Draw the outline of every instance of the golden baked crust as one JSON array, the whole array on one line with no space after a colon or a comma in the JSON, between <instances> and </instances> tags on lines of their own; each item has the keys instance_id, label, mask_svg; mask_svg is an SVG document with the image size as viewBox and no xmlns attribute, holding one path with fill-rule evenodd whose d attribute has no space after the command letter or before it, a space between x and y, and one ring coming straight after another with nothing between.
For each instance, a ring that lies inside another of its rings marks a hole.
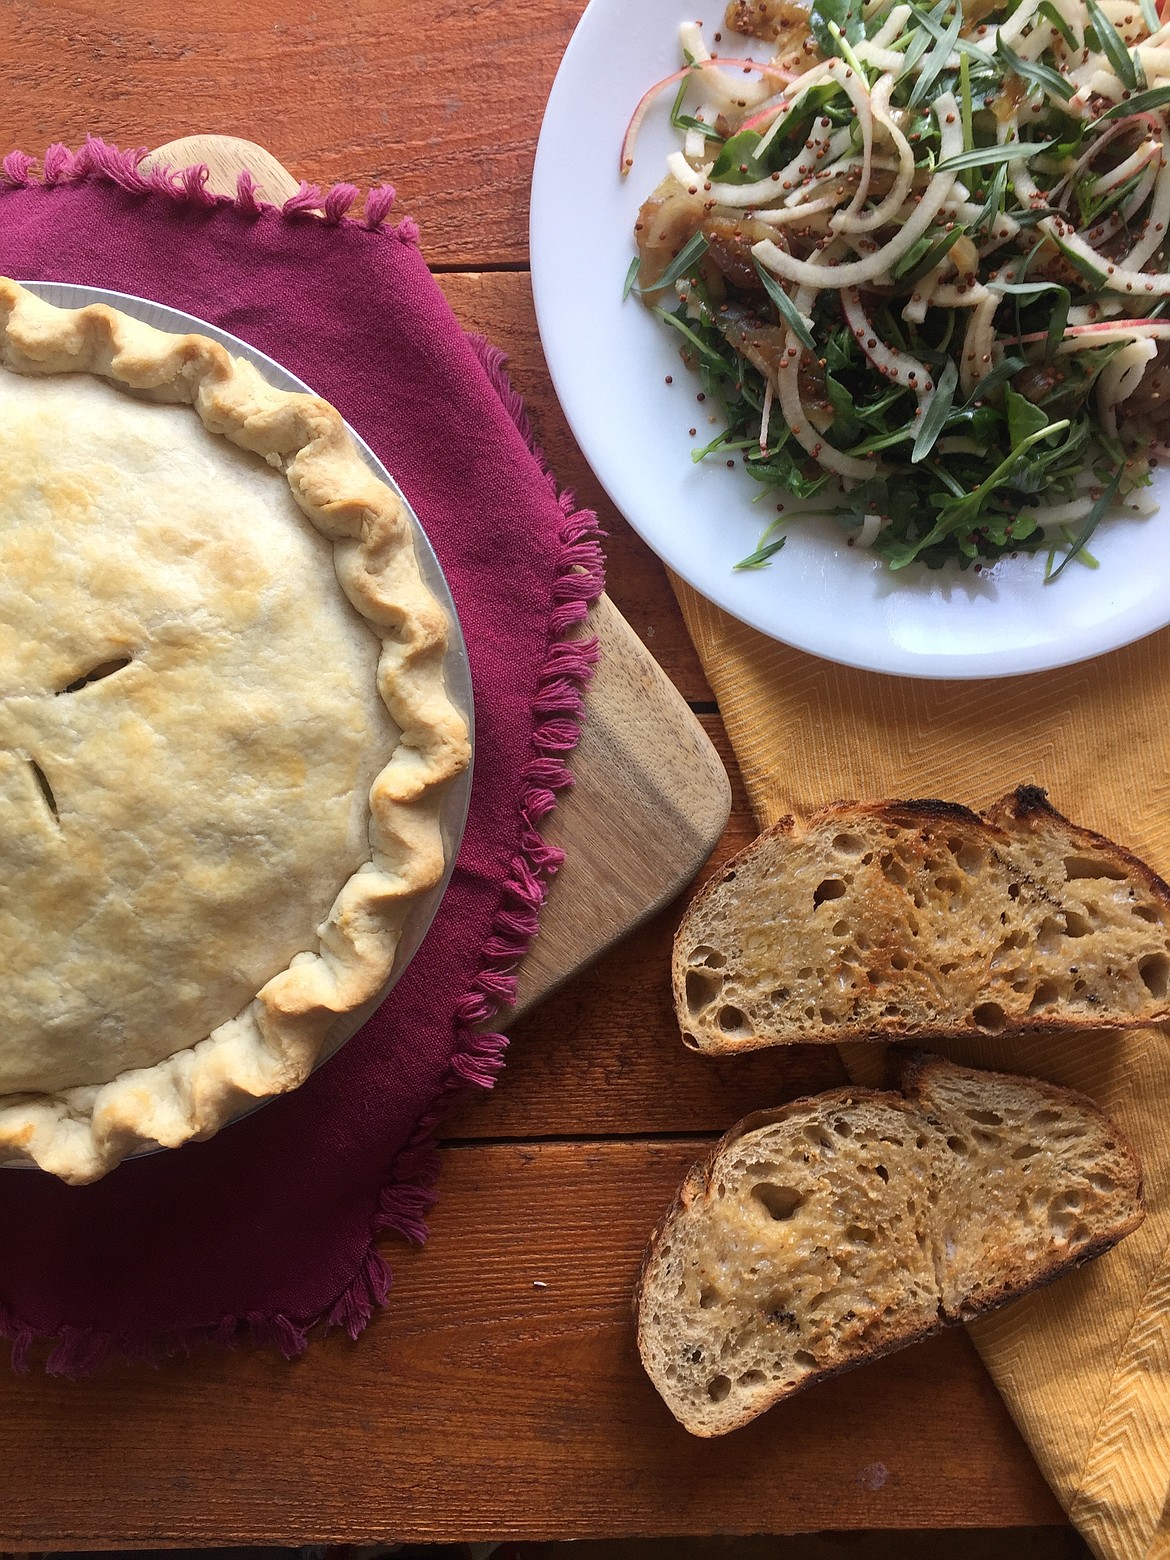
<instances>
[{"instance_id":1,"label":"golden baked crust","mask_svg":"<svg viewBox=\"0 0 1170 1560\"><path fill-rule=\"evenodd\" d=\"M1140 1160L1122 1132L1085 1096L1043 1081L965 1068L922 1052L892 1055L896 1092L844 1087L745 1117L691 1169L647 1246L635 1294L636 1341L646 1370L672 1413L690 1432L707 1437L733 1430L791 1394L1040 1287L1105 1251L1139 1226L1145 1217Z\"/></svg>"},{"instance_id":2,"label":"golden baked crust","mask_svg":"<svg viewBox=\"0 0 1170 1560\"><path fill-rule=\"evenodd\" d=\"M444 687L447 617L420 576L406 506L362 461L338 413L318 398L273 390L252 366L205 337L167 335L104 305L61 311L0 278L0 795L0 952L6 995L0 1045L0 1159L27 1158L71 1182L93 1181L134 1150L209 1136L248 1103L298 1086L344 1019L374 1001L387 980L410 905L440 879L445 864L438 817L443 788L469 761L468 729Z\"/></svg>"},{"instance_id":3,"label":"golden baked crust","mask_svg":"<svg viewBox=\"0 0 1170 1560\"><path fill-rule=\"evenodd\" d=\"M693 900L677 931L672 965L675 1006L686 1044L708 1052L744 1051L772 1044L905 1040L985 1034L1021 1035L1037 1028L1070 1033L1162 1023L1170 1019L1170 886L1128 850L1060 815L1036 786L1022 785L981 816L958 804L932 799L832 803L801 821L783 818L727 863Z\"/></svg>"}]
</instances>

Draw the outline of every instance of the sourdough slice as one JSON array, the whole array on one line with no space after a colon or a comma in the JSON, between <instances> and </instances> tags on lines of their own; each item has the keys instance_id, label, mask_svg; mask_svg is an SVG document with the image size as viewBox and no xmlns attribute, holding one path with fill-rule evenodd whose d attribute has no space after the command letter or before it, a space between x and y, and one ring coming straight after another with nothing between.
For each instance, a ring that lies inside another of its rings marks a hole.
<instances>
[{"instance_id":1,"label":"sourdough slice","mask_svg":"<svg viewBox=\"0 0 1170 1560\"><path fill-rule=\"evenodd\" d=\"M787 817L732 860L692 903L676 935L673 964L674 1001L685 1041L700 1051L730 1052L783 1043L913 1039L1045 1029L1079 1030L1152 1024L1170 1019L1170 887L1131 852L1061 817L1036 787L1022 786L982 817L959 805L933 800L833 804L801 824Z\"/></svg>"},{"instance_id":2,"label":"sourdough slice","mask_svg":"<svg viewBox=\"0 0 1170 1560\"><path fill-rule=\"evenodd\" d=\"M697 1435L714 1436L740 1426L779 1400L813 1383L996 1306L1098 1255L1136 1228L1144 1218L1139 1161L1121 1132L1084 1096L1034 1080L961 1069L937 1057L902 1055L899 1092L840 1089L750 1117L735 1127L689 1175L647 1249L635 1301L639 1352L653 1383L680 1424Z\"/></svg>"}]
</instances>

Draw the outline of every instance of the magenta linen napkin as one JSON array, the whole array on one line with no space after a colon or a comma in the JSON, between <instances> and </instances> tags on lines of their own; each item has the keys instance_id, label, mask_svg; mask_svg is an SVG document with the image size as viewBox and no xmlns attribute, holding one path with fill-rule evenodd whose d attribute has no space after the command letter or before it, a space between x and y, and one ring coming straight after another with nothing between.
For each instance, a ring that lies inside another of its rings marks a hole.
<instances>
[{"instance_id":1,"label":"magenta linen napkin","mask_svg":"<svg viewBox=\"0 0 1170 1560\"><path fill-rule=\"evenodd\" d=\"M499 353L464 336L418 252L413 223L386 226L394 192L372 191L361 222L344 216L359 192L342 185L324 197L307 186L281 209L259 203L246 175L234 200L207 194L204 170L141 176L141 157L91 141L77 154L51 147L38 174L30 157L10 153L0 176L0 275L101 286L158 301L215 323L272 356L336 406L395 475L441 559L468 641L476 704L476 762L470 817L454 878L427 939L379 1014L296 1093L275 1101L206 1142L126 1163L97 1185L72 1189L37 1171L0 1171L0 1330L21 1370L36 1339L50 1339L49 1372L84 1374L110 1353L149 1354L244 1330L294 1356L318 1322L357 1334L387 1294L391 1275L375 1243L382 1231L422 1241L436 1173L433 1134L444 1113L468 1086L491 1087L507 1042L483 1029L514 989L510 972L530 940L558 853L544 845L536 828L564 784L595 644L568 637L604 584L596 520L561 495L531 447Z\"/></svg>"}]
</instances>

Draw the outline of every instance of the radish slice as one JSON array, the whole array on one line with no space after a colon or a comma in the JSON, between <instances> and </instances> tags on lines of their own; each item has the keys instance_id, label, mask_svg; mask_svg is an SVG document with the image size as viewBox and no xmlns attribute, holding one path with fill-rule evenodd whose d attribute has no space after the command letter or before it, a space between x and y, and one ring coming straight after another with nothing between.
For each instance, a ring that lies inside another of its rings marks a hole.
<instances>
[{"instance_id":1,"label":"radish slice","mask_svg":"<svg viewBox=\"0 0 1170 1560\"><path fill-rule=\"evenodd\" d=\"M996 37L1014 48L1028 25L1035 17L1039 8L1040 0L1023 0L1010 19L999 26Z\"/></svg>"},{"instance_id":2,"label":"radish slice","mask_svg":"<svg viewBox=\"0 0 1170 1560\"><path fill-rule=\"evenodd\" d=\"M1157 143L1144 142L1138 149L1107 172L1100 175L1093 183L1091 188L1094 194L1102 194L1117 187L1133 174L1146 167L1149 162L1161 156L1161 148Z\"/></svg>"},{"instance_id":3,"label":"radish slice","mask_svg":"<svg viewBox=\"0 0 1170 1560\"><path fill-rule=\"evenodd\" d=\"M676 151L669 154L667 161L667 168L678 184L689 193L696 194L708 177L713 164L707 163L696 169L689 163L681 152Z\"/></svg>"},{"instance_id":4,"label":"radish slice","mask_svg":"<svg viewBox=\"0 0 1170 1560\"><path fill-rule=\"evenodd\" d=\"M1119 293L1143 293L1147 295L1164 296L1170 293L1170 274L1143 271L1114 264L1085 241L1069 224L1058 218L1045 217L1038 224L1039 229L1071 251L1103 276L1102 288ZM1162 238L1159 233L1155 238L1155 246Z\"/></svg>"},{"instance_id":5,"label":"radish slice","mask_svg":"<svg viewBox=\"0 0 1170 1560\"><path fill-rule=\"evenodd\" d=\"M937 306L949 308L977 307L985 302L990 294L989 288L978 282L964 287L954 282L941 284L934 291L934 301Z\"/></svg>"},{"instance_id":6,"label":"radish slice","mask_svg":"<svg viewBox=\"0 0 1170 1560\"><path fill-rule=\"evenodd\" d=\"M854 538L854 546L861 548L871 548L881 532L889 522L877 514L868 513L864 516L862 526Z\"/></svg>"},{"instance_id":7,"label":"radish slice","mask_svg":"<svg viewBox=\"0 0 1170 1560\"><path fill-rule=\"evenodd\" d=\"M1130 269L1139 268L1160 248L1165 239L1170 218L1170 132L1164 126L1161 130L1160 167L1156 175L1152 202L1142 236L1124 258L1125 265Z\"/></svg>"},{"instance_id":8,"label":"radish slice","mask_svg":"<svg viewBox=\"0 0 1170 1560\"><path fill-rule=\"evenodd\" d=\"M1110 437L1117 438L1117 407L1135 391L1150 361L1156 357L1158 348L1155 341L1147 337L1133 342L1115 355L1103 369L1097 383L1097 403L1103 426Z\"/></svg>"},{"instance_id":9,"label":"radish slice","mask_svg":"<svg viewBox=\"0 0 1170 1560\"><path fill-rule=\"evenodd\" d=\"M894 183L885 198L871 211L857 215L842 213L834 222L834 227L843 231L871 231L892 219L901 208L912 186L915 170L914 153L908 141L889 113L890 99L896 81L894 75L886 74L875 84L871 97L871 107L875 123L880 124L893 142L898 154L898 173Z\"/></svg>"},{"instance_id":10,"label":"radish slice","mask_svg":"<svg viewBox=\"0 0 1170 1560\"><path fill-rule=\"evenodd\" d=\"M955 181L955 174L935 172L910 217L894 238L866 258L837 266L824 266L796 259L766 238L753 246L753 253L763 265L781 278L816 288L855 286L885 274L893 262L905 254L932 223L951 192ZM958 106L952 94L944 93L934 102L934 112L940 126L942 160L956 156L962 151L963 138Z\"/></svg>"},{"instance_id":11,"label":"radish slice","mask_svg":"<svg viewBox=\"0 0 1170 1560\"><path fill-rule=\"evenodd\" d=\"M936 270L922 279L916 286L911 298L902 311L902 318L909 323L921 324L925 321L928 310L934 300L934 295L939 283L938 271Z\"/></svg>"},{"instance_id":12,"label":"radish slice","mask_svg":"<svg viewBox=\"0 0 1170 1560\"><path fill-rule=\"evenodd\" d=\"M764 156L783 123L788 111L799 106L802 99L813 86L821 84L828 76L828 62L823 62L802 74L796 81L797 91L782 106L786 112L777 114L769 128L764 134L756 150L757 157Z\"/></svg>"},{"instance_id":13,"label":"radish slice","mask_svg":"<svg viewBox=\"0 0 1170 1560\"><path fill-rule=\"evenodd\" d=\"M894 6L882 25L869 41L876 48L886 48L900 38L904 24L911 14L911 6L903 3Z\"/></svg>"},{"instance_id":14,"label":"radish slice","mask_svg":"<svg viewBox=\"0 0 1170 1560\"><path fill-rule=\"evenodd\" d=\"M1095 95L1107 98L1113 103L1121 102L1126 89L1112 72L1096 68L1087 79L1079 83L1078 89L1068 101L1069 109L1075 113L1083 113L1091 97Z\"/></svg>"},{"instance_id":15,"label":"radish slice","mask_svg":"<svg viewBox=\"0 0 1170 1560\"><path fill-rule=\"evenodd\" d=\"M772 210L761 210L753 213L754 219L769 226L779 227L797 222L803 222L814 215L834 209L840 204L835 194L815 200L811 200L799 205Z\"/></svg>"},{"instance_id":16,"label":"radish slice","mask_svg":"<svg viewBox=\"0 0 1170 1560\"><path fill-rule=\"evenodd\" d=\"M688 127L685 133L683 153L687 162L694 166L702 164L706 156L708 145L707 137L697 128ZM718 116L718 111L715 105L705 102L697 108L693 117L705 125L713 127Z\"/></svg>"},{"instance_id":17,"label":"radish slice","mask_svg":"<svg viewBox=\"0 0 1170 1560\"><path fill-rule=\"evenodd\" d=\"M775 79L790 82L797 79L794 73L772 63L711 56L704 61L685 66L651 86L640 99L629 122L622 142L620 154L620 172L624 175L628 173L634 162L634 146L644 118L655 97L664 89L688 76L707 72L709 67L727 66L737 68L748 74L754 71Z\"/></svg>"},{"instance_id":18,"label":"radish slice","mask_svg":"<svg viewBox=\"0 0 1170 1560\"><path fill-rule=\"evenodd\" d=\"M976 305L967 324L960 361L960 388L967 397L973 395L979 383L990 374L995 365L995 347L994 318L1004 295L994 290L994 283L999 280L1012 281L1017 273L1015 267L1009 263L995 272L989 281L988 296Z\"/></svg>"},{"instance_id":19,"label":"radish slice","mask_svg":"<svg viewBox=\"0 0 1170 1560\"><path fill-rule=\"evenodd\" d=\"M684 55L697 63L704 63L712 57L703 37L701 24L693 21L680 24L678 39L680 48Z\"/></svg>"},{"instance_id":20,"label":"radish slice","mask_svg":"<svg viewBox=\"0 0 1170 1560\"><path fill-rule=\"evenodd\" d=\"M1057 350L1064 352L1087 350L1106 345L1132 341L1137 338L1170 340L1170 320L1153 319L1149 320L1117 320L1071 326L1066 329ZM1048 340L1047 333L1037 332L1011 338L1011 344L1029 344Z\"/></svg>"},{"instance_id":21,"label":"radish slice","mask_svg":"<svg viewBox=\"0 0 1170 1560\"><path fill-rule=\"evenodd\" d=\"M856 288L847 288L842 291L842 305L846 320L864 354L882 376L914 391L921 401L934 387L930 372L922 362L907 353L897 351L881 340L865 312Z\"/></svg>"},{"instance_id":22,"label":"radish slice","mask_svg":"<svg viewBox=\"0 0 1170 1560\"><path fill-rule=\"evenodd\" d=\"M816 193L817 183L826 181L847 171L844 160L851 144L851 135L847 125L832 134L825 149L818 158L818 167L814 179L805 179L785 197L784 204L789 207L803 202ZM784 176L791 178L800 159L799 157L784 170ZM840 196L836 203L840 205Z\"/></svg>"},{"instance_id":23,"label":"radish slice","mask_svg":"<svg viewBox=\"0 0 1170 1560\"><path fill-rule=\"evenodd\" d=\"M830 75L837 81L851 101L862 136L862 159L860 180L849 205L841 215L833 220L834 227L847 218L854 216L867 199L872 178L874 125L869 88L864 79L842 61L835 59L830 62Z\"/></svg>"},{"instance_id":24,"label":"radish slice","mask_svg":"<svg viewBox=\"0 0 1170 1560\"><path fill-rule=\"evenodd\" d=\"M856 44L853 51L856 57L862 64L874 67L883 72L898 72L904 63L904 56L898 51L879 47L872 41L863 40Z\"/></svg>"},{"instance_id":25,"label":"radish slice","mask_svg":"<svg viewBox=\"0 0 1170 1560\"><path fill-rule=\"evenodd\" d=\"M835 139L819 134L815 129L795 159L783 169L762 179L748 184L734 185L722 183L712 184L709 193L710 199L720 205L738 208L750 208L777 199L781 192L797 186L789 201L805 186L820 164L834 149ZM848 131L844 132L847 143Z\"/></svg>"},{"instance_id":26,"label":"radish slice","mask_svg":"<svg viewBox=\"0 0 1170 1560\"><path fill-rule=\"evenodd\" d=\"M1095 500L1090 496L1068 501L1060 505L1030 507L1021 509L1018 514L1031 518L1040 526L1056 525L1073 523L1086 517L1093 507ZM1141 517L1154 513L1158 506L1144 489L1116 499L1114 508Z\"/></svg>"},{"instance_id":27,"label":"radish slice","mask_svg":"<svg viewBox=\"0 0 1170 1560\"><path fill-rule=\"evenodd\" d=\"M826 442L813 425L803 405L799 383L799 372L803 348L789 329L785 357L777 376L777 385L782 413L794 438L823 468L847 479L866 480L883 469L874 457L863 460L848 455ZM802 316L809 316L819 287L802 286L793 297L794 306ZM834 240L820 255L820 265L829 266L839 246ZM815 261L809 266L815 273L819 267Z\"/></svg>"}]
</instances>

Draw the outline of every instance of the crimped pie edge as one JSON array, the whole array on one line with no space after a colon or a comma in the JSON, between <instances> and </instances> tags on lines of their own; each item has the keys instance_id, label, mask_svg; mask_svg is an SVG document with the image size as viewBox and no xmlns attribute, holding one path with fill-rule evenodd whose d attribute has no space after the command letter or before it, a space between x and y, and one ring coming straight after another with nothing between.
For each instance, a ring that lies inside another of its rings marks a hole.
<instances>
[{"instance_id":1,"label":"crimped pie edge","mask_svg":"<svg viewBox=\"0 0 1170 1560\"><path fill-rule=\"evenodd\" d=\"M318 952L302 954L263 987L247 1008L194 1046L112 1080L55 1094L0 1097L0 1159L28 1159L73 1184L93 1181L137 1150L208 1137L249 1104L295 1088L308 1076L338 1019L372 1003L390 975L402 926L414 901L439 881L446 865L438 817L444 786L465 768L471 756L467 725L447 694L443 675L449 628L446 613L423 581L414 551L410 517L402 500L367 468L336 409L318 398L274 389L255 368L207 337L164 333L102 303L71 311L46 304L16 283L0 277L0 365L20 374L93 373L150 399L192 406L208 429L282 470L300 510L333 545L337 575L347 598L382 641L377 688L402 737L370 791L372 858L345 883L321 929Z\"/></svg>"}]
</instances>

